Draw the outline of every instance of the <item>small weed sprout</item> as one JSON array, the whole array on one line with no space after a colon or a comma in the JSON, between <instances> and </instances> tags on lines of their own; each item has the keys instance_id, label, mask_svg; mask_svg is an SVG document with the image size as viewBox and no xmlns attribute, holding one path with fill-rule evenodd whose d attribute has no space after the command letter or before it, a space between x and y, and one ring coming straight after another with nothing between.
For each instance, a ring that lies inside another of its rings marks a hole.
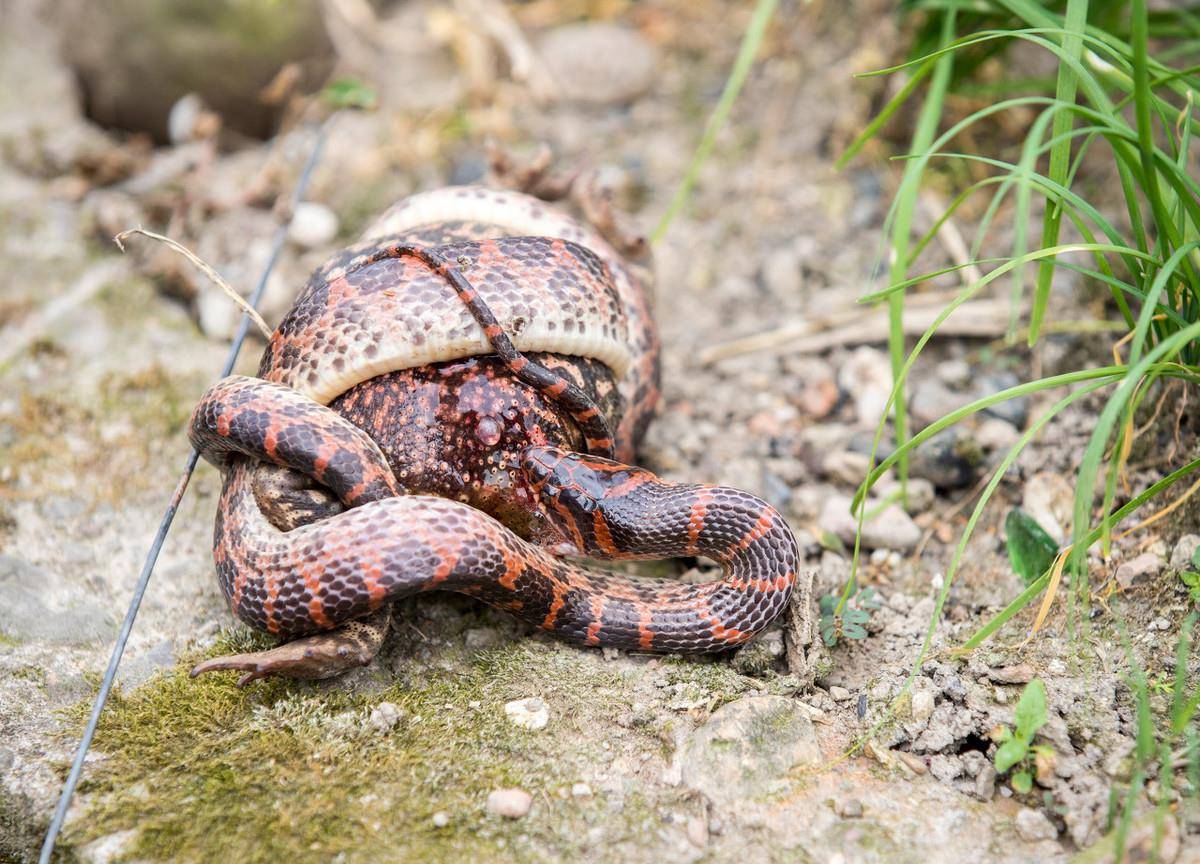
<instances>
[{"instance_id":1,"label":"small weed sprout","mask_svg":"<svg viewBox=\"0 0 1200 864\"><path fill-rule=\"evenodd\" d=\"M821 636L826 646L833 647L841 638L854 639L864 639L868 636L866 626L870 620L872 613L881 606L882 602L874 588L868 586L852 595L854 604L838 611L840 595L825 595L819 599Z\"/></svg>"},{"instance_id":2,"label":"small weed sprout","mask_svg":"<svg viewBox=\"0 0 1200 864\"><path fill-rule=\"evenodd\" d=\"M1049 763L1052 758L1052 748L1032 743L1037 732L1047 722L1046 693L1042 680L1034 678L1024 689L1016 708L1014 720L1015 728L1001 725L994 730L992 738L999 745L994 758L996 770L1001 774L1012 771L1009 781L1014 791L1023 794L1031 791L1034 777L1038 768Z\"/></svg>"},{"instance_id":3,"label":"small weed sprout","mask_svg":"<svg viewBox=\"0 0 1200 864\"><path fill-rule=\"evenodd\" d=\"M1200 546L1193 553L1190 560L1191 568L1193 569L1180 571L1178 577L1188 589L1188 596L1193 603L1200 605Z\"/></svg>"}]
</instances>

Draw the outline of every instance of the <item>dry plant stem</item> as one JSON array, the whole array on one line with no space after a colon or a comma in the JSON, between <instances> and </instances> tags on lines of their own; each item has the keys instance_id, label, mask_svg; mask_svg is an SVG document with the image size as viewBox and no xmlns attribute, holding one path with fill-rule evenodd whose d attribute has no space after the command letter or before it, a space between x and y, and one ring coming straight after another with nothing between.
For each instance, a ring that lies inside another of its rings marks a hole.
<instances>
[{"instance_id":1,"label":"dry plant stem","mask_svg":"<svg viewBox=\"0 0 1200 864\"><path fill-rule=\"evenodd\" d=\"M536 102L544 104L554 101L559 96L559 88L540 56L531 45L505 5L497 0L455 0L455 7L464 21L477 23L501 48L508 60L513 78L527 85Z\"/></svg>"},{"instance_id":2,"label":"dry plant stem","mask_svg":"<svg viewBox=\"0 0 1200 864\"><path fill-rule=\"evenodd\" d=\"M114 237L114 241L124 253L125 249L123 241L133 234L139 234L163 243L186 258L203 273L213 283L218 286L235 305L252 320L267 340L271 338L272 332L256 309L252 306L209 265L184 246L168 237L138 227L123 231Z\"/></svg>"},{"instance_id":3,"label":"dry plant stem","mask_svg":"<svg viewBox=\"0 0 1200 864\"><path fill-rule=\"evenodd\" d=\"M977 265L972 263L967 245L955 222L951 219L946 219L937 230L937 237L954 265L961 267L962 283L964 287L978 282L983 276ZM945 206L934 193L927 190L920 194L919 201L929 218L936 221L945 210Z\"/></svg>"},{"instance_id":4,"label":"dry plant stem","mask_svg":"<svg viewBox=\"0 0 1200 864\"><path fill-rule=\"evenodd\" d=\"M886 341L889 325L886 308L859 309L817 320L796 322L773 330L718 344L700 354L700 362L705 365L738 356L768 350L780 353L817 353L841 345L852 345ZM940 324L936 336L943 337L995 338L1006 332L1008 316L1011 308L1009 301L989 300L968 301L959 307L954 317ZM924 333L942 312L942 302L949 298L939 292L935 295L915 295L910 298L903 325L905 336L918 336Z\"/></svg>"}]
</instances>

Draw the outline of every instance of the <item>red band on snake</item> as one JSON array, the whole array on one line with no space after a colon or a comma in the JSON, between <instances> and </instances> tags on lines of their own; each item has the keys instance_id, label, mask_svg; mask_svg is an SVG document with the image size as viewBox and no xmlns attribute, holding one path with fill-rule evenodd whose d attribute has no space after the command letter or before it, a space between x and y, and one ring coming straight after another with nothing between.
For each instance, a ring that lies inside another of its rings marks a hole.
<instances>
[{"instance_id":1,"label":"red band on snake","mask_svg":"<svg viewBox=\"0 0 1200 864\"><path fill-rule=\"evenodd\" d=\"M571 450L580 447L629 459L657 399L657 340L644 294L628 268L596 234L522 195L445 189L398 208L383 220L395 233L337 256L314 276L271 341L258 378L231 377L215 385L195 408L189 434L196 447L226 474L215 525L214 554L220 585L236 615L250 625L291 639L351 622L393 600L432 589L469 594L575 643L655 651L700 652L723 650L745 642L774 619L788 602L800 559L795 539L780 513L756 496L729 487L669 483L642 469ZM599 558L658 558L701 554L722 565L723 578L695 585L590 570L561 557L564 552ZM308 515L272 523L256 491L269 470L283 470L285 493L313 505ZM479 499L497 516L527 509L529 526L499 520L465 501ZM554 232L550 237L504 237L514 226ZM511 387L496 377L488 352L517 380ZM461 501L419 492L452 490ZM466 413L444 416L450 398ZM468 440L476 449L460 457L460 444Z\"/></svg>"}]
</instances>

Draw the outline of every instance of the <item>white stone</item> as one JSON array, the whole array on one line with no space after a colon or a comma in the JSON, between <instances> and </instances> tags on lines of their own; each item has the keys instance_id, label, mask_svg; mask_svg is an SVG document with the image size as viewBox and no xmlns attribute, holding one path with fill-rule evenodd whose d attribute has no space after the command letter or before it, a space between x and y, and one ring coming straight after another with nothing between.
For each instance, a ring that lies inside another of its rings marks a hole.
<instances>
[{"instance_id":1,"label":"white stone","mask_svg":"<svg viewBox=\"0 0 1200 864\"><path fill-rule=\"evenodd\" d=\"M88 864L107 864L126 858L139 833L137 829L128 829L107 835L89 843L79 850L79 858Z\"/></svg>"},{"instance_id":2,"label":"white stone","mask_svg":"<svg viewBox=\"0 0 1200 864\"><path fill-rule=\"evenodd\" d=\"M892 377L890 361L886 354L876 349L864 346L857 349L840 369L838 375L838 382L841 389L849 394L855 403L859 427L874 428L883 413L892 389Z\"/></svg>"},{"instance_id":3,"label":"white stone","mask_svg":"<svg viewBox=\"0 0 1200 864\"><path fill-rule=\"evenodd\" d=\"M337 235L339 224L338 216L326 205L316 202L302 202L296 205L287 233L290 241L296 245L306 249L316 248L329 244Z\"/></svg>"},{"instance_id":4,"label":"white stone","mask_svg":"<svg viewBox=\"0 0 1200 864\"><path fill-rule=\"evenodd\" d=\"M935 701L933 693L928 690L916 690L912 696L911 708L913 719L918 721L927 719L932 716Z\"/></svg>"},{"instance_id":5,"label":"white stone","mask_svg":"<svg viewBox=\"0 0 1200 864\"><path fill-rule=\"evenodd\" d=\"M1170 557L1170 565L1173 569L1178 571L1194 569L1191 560L1195 551L1200 545L1200 535L1194 534L1185 534L1177 541Z\"/></svg>"},{"instance_id":6,"label":"white stone","mask_svg":"<svg viewBox=\"0 0 1200 864\"><path fill-rule=\"evenodd\" d=\"M686 830L686 834L688 839L691 844L698 848L706 848L709 837L709 828L706 820L699 817L694 816L687 819Z\"/></svg>"},{"instance_id":7,"label":"white stone","mask_svg":"<svg viewBox=\"0 0 1200 864\"><path fill-rule=\"evenodd\" d=\"M545 728L549 721L549 711L545 701L537 696L505 703L504 710L510 721L518 727L536 731Z\"/></svg>"},{"instance_id":8,"label":"white stone","mask_svg":"<svg viewBox=\"0 0 1200 864\"><path fill-rule=\"evenodd\" d=\"M489 795L486 804L488 812L510 819L519 819L528 814L532 805L532 795L524 790L517 788L510 788L492 791Z\"/></svg>"},{"instance_id":9,"label":"white stone","mask_svg":"<svg viewBox=\"0 0 1200 864\"><path fill-rule=\"evenodd\" d=\"M431 818L432 824L437 828L444 828L448 826L450 821L449 815L444 811L436 811Z\"/></svg>"},{"instance_id":10,"label":"white stone","mask_svg":"<svg viewBox=\"0 0 1200 864\"><path fill-rule=\"evenodd\" d=\"M191 92L181 97L174 103L169 111L167 120L168 136L172 143L179 144L192 140L195 136L200 116L204 109L203 101L198 94Z\"/></svg>"},{"instance_id":11,"label":"white stone","mask_svg":"<svg viewBox=\"0 0 1200 864\"><path fill-rule=\"evenodd\" d=\"M985 450L991 452L1010 449L1020 437L1020 431L1006 421L998 418L989 418L981 422L975 433L975 441Z\"/></svg>"},{"instance_id":12,"label":"white stone","mask_svg":"<svg viewBox=\"0 0 1200 864\"><path fill-rule=\"evenodd\" d=\"M905 551L913 549L920 541L921 531L908 514L894 503L864 522L862 542L866 549L884 548ZM819 528L838 537L846 544L853 543L858 521L850 511L850 500L848 496L830 495L826 499L818 518ZM872 502L868 502L868 509L874 506Z\"/></svg>"},{"instance_id":13,"label":"white stone","mask_svg":"<svg viewBox=\"0 0 1200 864\"><path fill-rule=\"evenodd\" d=\"M382 702L373 709L370 715L369 722L372 727L380 733L385 733L393 729L399 720L401 715L400 709L391 702Z\"/></svg>"},{"instance_id":14,"label":"white stone","mask_svg":"<svg viewBox=\"0 0 1200 864\"><path fill-rule=\"evenodd\" d=\"M1131 587L1137 582L1152 578L1160 572L1163 566L1163 561L1157 554L1147 552L1137 556L1132 559L1121 564L1116 571L1116 579L1119 585L1124 589Z\"/></svg>"},{"instance_id":15,"label":"white stone","mask_svg":"<svg viewBox=\"0 0 1200 864\"><path fill-rule=\"evenodd\" d=\"M1058 831L1046 816L1039 811L1029 808L1023 808L1018 813L1015 820L1015 824L1018 835L1028 842L1052 839L1057 837Z\"/></svg>"},{"instance_id":16,"label":"white stone","mask_svg":"<svg viewBox=\"0 0 1200 864\"><path fill-rule=\"evenodd\" d=\"M592 796L593 792L590 786L584 782L575 782L571 788L571 795L574 797L588 797Z\"/></svg>"}]
</instances>

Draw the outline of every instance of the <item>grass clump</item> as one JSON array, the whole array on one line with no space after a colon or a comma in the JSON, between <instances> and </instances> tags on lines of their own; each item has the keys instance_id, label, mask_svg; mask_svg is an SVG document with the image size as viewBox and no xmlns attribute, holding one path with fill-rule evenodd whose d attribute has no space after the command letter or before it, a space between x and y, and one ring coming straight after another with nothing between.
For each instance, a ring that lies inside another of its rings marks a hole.
<instances>
[{"instance_id":1,"label":"grass clump","mask_svg":"<svg viewBox=\"0 0 1200 864\"><path fill-rule=\"evenodd\" d=\"M916 129L884 231L890 259L888 286L862 300L889 303L894 382L890 403L898 447L869 471L854 500L861 521L869 491L893 467L902 476L906 456L931 436L1000 401L1061 391L996 465L971 512L947 569L937 604L908 683L921 667L971 536L1006 472L1045 425L1081 399L1102 400L1089 441L1079 457L1070 541L1062 550L1021 556L1027 588L959 647L971 651L1041 597L1032 632L1042 626L1062 581L1068 579L1069 621L1074 630L1086 624L1093 598L1087 554L1095 547L1108 559L1113 540L1150 525L1195 491L1200 459L1160 460L1162 476L1138 489L1127 471L1138 428L1135 418L1156 393L1191 391L1200 381L1200 188L1191 172L1195 148L1200 16L1186 7L1149 10L1145 1L917 0L904 6L921 23L914 60L872 74L907 78L842 159L848 161L906 104L916 112ZM910 437L904 413L905 382L917 358L946 319L979 292L1007 286L1012 302L1007 343L1036 346L1055 325L1053 299L1065 276L1098 288L1110 298L1111 318L1086 323L1093 329L1123 333L1104 363L1029 381L959 408ZM909 347L900 326L905 295L928 281L960 277L964 285L931 326ZM951 220L971 210L979 215L966 259L913 276L919 257ZM913 231L916 188L935 166L957 181L953 197L922 235ZM1180 747L1179 723L1191 724L1197 707L1185 698L1158 727L1148 717L1139 737L1142 765L1168 739ZM1021 77L1008 53L1017 44L1049 57L1054 72L1044 79ZM1019 127L1015 142L990 154L978 149L1002 118ZM843 616L855 590L860 548L856 541L852 571L834 613ZM1187 491L1149 518L1138 511L1177 493L1181 482ZM1133 672L1135 696L1149 689ZM1135 794L1123 804L1124 820L1132 813ZM1117 525L1144 517L1118 534ZM887 420L876 430L877 449ZM998 246L1006 254L983 257ZM1105 201L1095 194L1107 184Z\"/></svg>"}]
</instances>

